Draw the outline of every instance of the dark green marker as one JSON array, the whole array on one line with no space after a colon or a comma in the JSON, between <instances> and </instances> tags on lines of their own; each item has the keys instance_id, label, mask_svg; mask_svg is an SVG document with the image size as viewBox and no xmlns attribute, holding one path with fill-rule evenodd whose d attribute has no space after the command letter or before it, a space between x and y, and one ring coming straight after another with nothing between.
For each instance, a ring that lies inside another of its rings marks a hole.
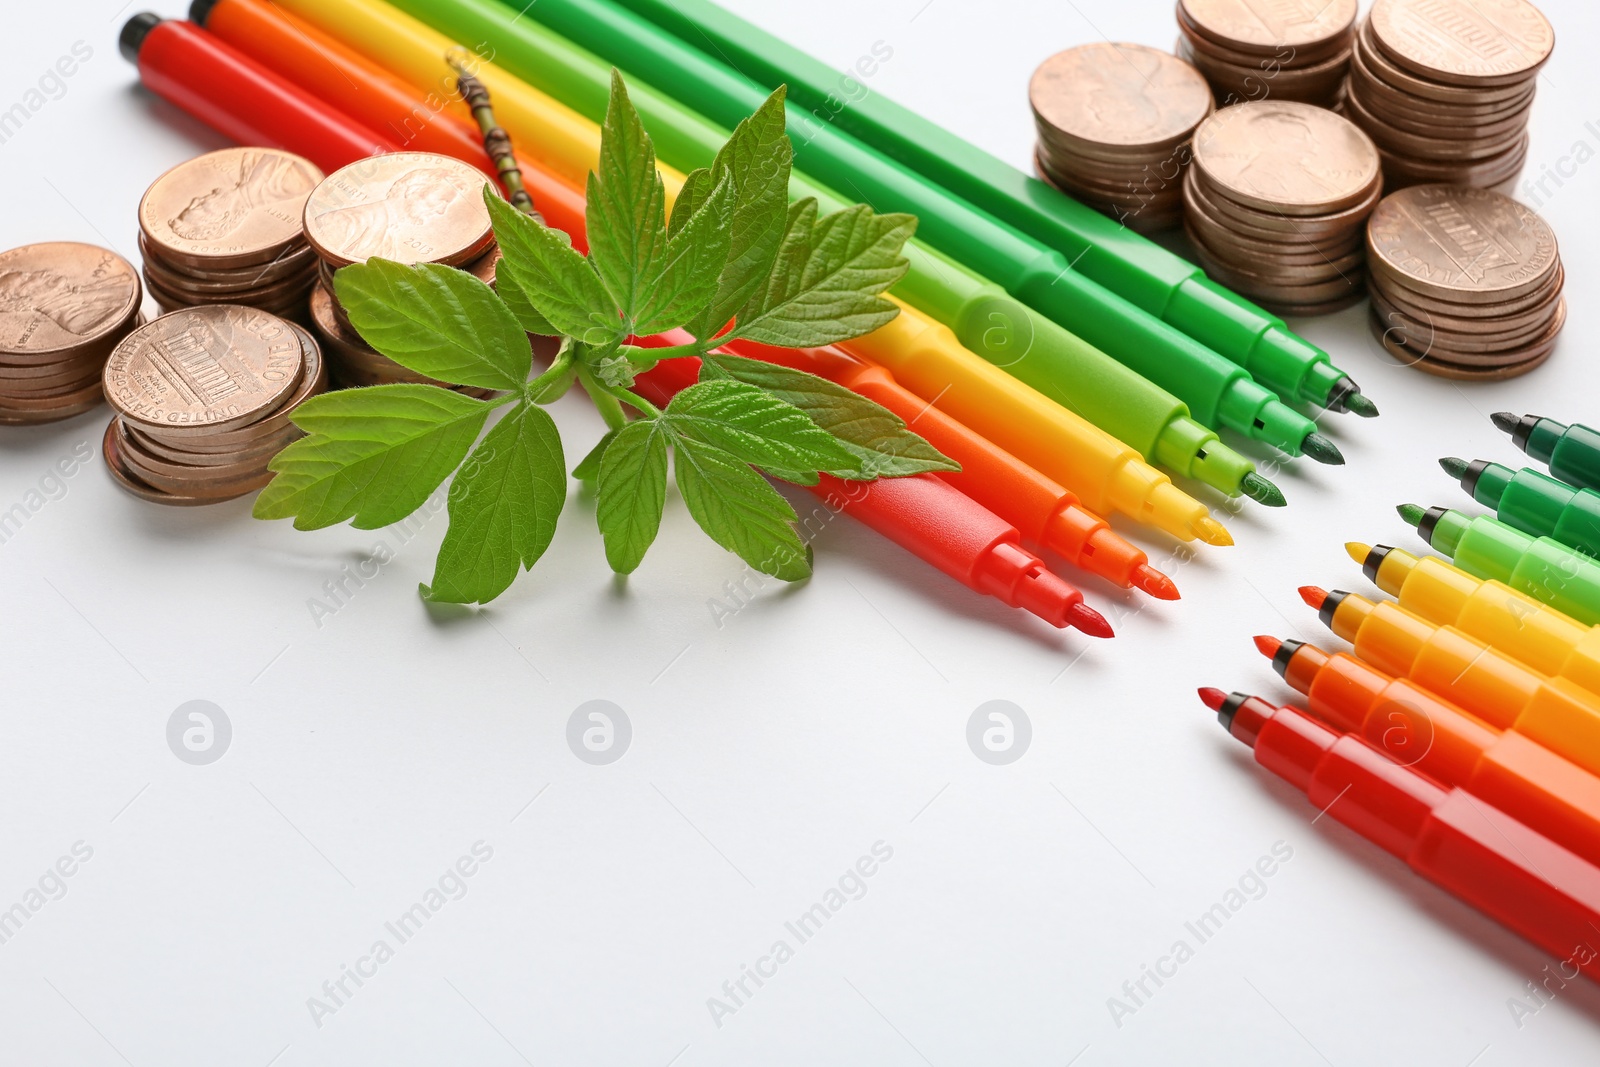
<instances>
[{"instance_id":1,"label":"dark green marker","mask_svg":"<svg viewBox=\"0 0 1600 1067\"><path fill-rule=\"evenodd\" d=\"M1501 464L1481 460L1470 462L1456 458L1445 458L1439 463L1479 504L1495 509L1499 521L1536 537L1549 537L1588 555L1600 557L1600 494L1590 489L1577 489L1533 469L1514 470Z\"/></svg>"},{"instance_id":2,"label":"dark green marker","mask_svg":"<svg viewBox=\"0 0 1600 1067\"><path fill-rule=\"evenodd\" d=\"M1510 412L1499 412L1492 416L1493 425L1511 436L1514 444L1532 458L1548 465L1552 475L1566 483L1586 489L1600 489L1600 431L1578 424L1564 424L1548 418L1530 415L1519 418Z\"/></svg>"}]
</instances>

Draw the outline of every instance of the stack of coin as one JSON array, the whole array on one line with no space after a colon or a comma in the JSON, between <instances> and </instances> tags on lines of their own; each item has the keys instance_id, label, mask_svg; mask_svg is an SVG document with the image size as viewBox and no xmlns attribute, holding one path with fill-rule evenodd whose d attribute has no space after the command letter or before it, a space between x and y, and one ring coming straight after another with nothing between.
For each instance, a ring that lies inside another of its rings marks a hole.
<instances>
[{"instance_id":1,"label":"stack of coin","mask_svg":"<svg viewBox=\"0 0 1600 1067\"><path fill-rule=\"evenodd\" d=\"M1528 372L1549 358L1565 320L1564 272L1554 231L1533 210L1492 190L1437 184L1410 187L1387 197L1370 218L1367 237L1372 301L1371 327L1391 355L1428 373L1453 379L1494 381Z\"/></svg>"},{"instance_id":2,"label":"stack of coin","mask_svg":"<svg viewBox=\"0 0 1600 1067\"><path fill-rule=\"evenodd\" d=\"M492 284L499 255L482 192L487 180L479 170L452 158L426 153L399 152L360 161L335 172L318 185L304 205L305 233L320 260L319 280L311 295L310 318L326 345L333 381L343 386L417 382L438 384L380 354L361 338L338 301L332 277L339 268L377 257L408 264L432 263L463 269Z\"/></svg>"},{"instance_id":3,"label":"stack of coin","mask_svg":"<svg viewBox=\"0 0 1600 1067\"><path fill-rule=\"evenodd\" d=\"M136 271L125 259L106 249L68 241L28 245L0 253L0 424L45 423L89 411L103 400L101 377L104 364L117 344L140 324L141 287Z\"/></svg>"},{"instance_id":4,"label":"stack of coin","mask_svg":"<svg viewBox=\"0 0 1600 1067\"><path fill-rule=\"evenodd\" d=\"M1225 106L1262 99L1288 100L1330 107L1338 101L1349 65L1358 7L1357 0L1274 0L1269 4L1246 0L1178 0L1177 17L1181 33L1177 55L1196 66L1210 83L1219 103Z\"/></svg>"},{"instance_id":5,"label":"stack of coin","mask_svg":"<svg viewBox=\"0 0 1600 1067\"><path fill-rule=\"evenodd\" d=\"M170 505L200 505L236 498L263 487L272 476L266 463L301 433L290 420L296 407L326 387L327 379L322 355L313 337L298 325L258 309L234 305L210 305L176 311L158 318L123 339L105 365L104 392L115 414L103 438L103 455L117 483L140 498Z\"/></svg>"},{"instance_id":6,"label":"stack of coin","mask_svg":"<svg viewBox=\"0 0 1600 1067\"><path fill-rule=\"evenodd\" d=\"M1194 160L1185 181L1186 229L1204 267L1213 278L1281 315L1326 314L1357 303L1363 297L1363 224L1381 198L1382 181L1377 150L1357 127L1330 111L1295 102L1260 101L1223 109L1204 122L1194 138Z\"/></svg>"},{"instance_id":7,"label":"stack of coin","mask_svg":"<svg viewBox=\"0 0 1600 1067\"><path fill-rule=\"evenodd\" d=\"M180 164L157 179L142 197L139 214L145 285L163 310L214 304L244 305L303 319L307 295L316 278L317 258L305 239L302 223L303 204L324 175L308 160L276 149L240 147L215 151Z\"/></svg>"},{"instance_id":8,"label":"stack of coin","mask_svg":"<svg viewBox=\"0 0 1600 1067\"><path fill-rule=\"evenodd\" d=\"M1038 133L1036 165L1041 177L1072 196L1145 234L1174 227L1182 221L1182 177L1189 161L1189 142L1197 126L1215 109L1210 89L1196 69L1168 54L1137 44L1097 43L1074 48L1050 57L1036 70L1030 83L1030 97Z\"/></svg>"},{"instance_id":9,"label":"stack of coin","mask_svg":"<svg viewBox=\"0 0 1600 1067\"><path fill-rule=\"evenodd\" d=\"M1377 0L1358 34L1342 109L1379 145L1389 190L1433 182L1510 190L1526 162L1529 141L1527 127L1538 72L1551 53L1555 35L1544 15L1524 0Z\"/></svg>"}]
</instances>

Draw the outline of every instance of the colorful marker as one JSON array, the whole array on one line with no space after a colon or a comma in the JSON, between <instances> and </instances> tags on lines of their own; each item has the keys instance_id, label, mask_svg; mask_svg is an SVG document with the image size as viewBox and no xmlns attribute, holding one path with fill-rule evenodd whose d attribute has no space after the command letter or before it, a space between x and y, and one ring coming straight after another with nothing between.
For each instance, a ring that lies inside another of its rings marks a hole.
<instances>
[{"instance_id":1,"label":"colorful marker","mask_svg":"<svg viewBox=\"0 0 1600 1067\"><path fill-rule=\"evenodd\" d=\"M1472 517L1456 510L1439 507L1428 509L1407 503L1398 509L1402 518L1417 529L1424 542L1455 561L1458 567L1482 578L1501 581L1590 625L1600 623L1600 563L1550 538L1535 538L1489 516Z\"/></svg>"},{"instance_id":2,"label":"colorful marker","mask_svg":"<svg viewBox=\"0 0 1600 1067\"><path fill-rule=\"evenodd\" d=\"M1242 494L1273 507L1285 503L1280 489L1257 472L1253 464L1193 417L1181 400L973 272L914 241L905 250L911 268L894 293L950 327L963 344L1141 452L1145 459L1234 496ZM598 123L605 115L610 83L610 65L527 18L505 23L505 10L490 0L432 3L403 2L399 5L461 41L495 41L500 59L535 86ZM629 94L663 156L685 171L709 164L729 132L641 82L632 81ZM817 197L822 212L838 211L847 201L797 173L791 177L791 195ZM1337 453L1318 448L1318 454L1328 459Z\"/></svg>"},{"instance_id":3,"label":"colorful marker","mask_svg":"<svg viewBox=\"0 0 1600 1067\"><path fill-rule=\"evenodd\" d=\"M1597 980L1600 975L1600 929L1600 869L1497 808L1459 788L1444 788L1412 768L1403 767L1356 736L1336 733L1297 708L1278 708L1258 699L1208 688L1200 690L1201 699L1230 734L1254 750L1256 761L1307 795L1311 805L1407 863L1415 872Z\"/></svg>"},{"instance_id":4,"label":"colorful marker","mask_svg":"<svg viewBox=\"0 0 1600 1067\"><path fill-rule=\"evenodd\" d=\"M882 210L908 211L919 216L919 237L938 249L957 247L969 267L1181 399L1198 420L1213 427L1225 426L1294 455L1306 454L1327 463L1343 461L1333 443L1316 432L1315 424L1289 407L1239 367L1073 270L1068 259L873 153L837 131L825 127L808 129L796 118L790 124L799 164L808 174ZM495 17L503 29L522 17L534 19L658 87L669 85L681 102L730 127L759 106L768 94L633 14L600 0L543 0L519 13L502 6ZM496 61L526 78L536 78L543 61L510 32L479 35L496 46ZM474 0L405 0L411 10L429 14L465 7Z\"/></svg>"},{"instance_id":5,"label":"colorful marker","mask_svg":"<svg viewBox=\"0 0 1600 1067\"><path fill-rule=\"evenodd\" d=\"M1497 581L1479 579L1435 557L1421 558L1397 548L1350 543L1345 548L1380 589L1398 598L1400 606L1438 625L1456 627L1544 675L1562 677L1600 695L1600 627L1584 626L1566 615Z\"/></svg>"},{"instance_id":6,"label":"colorful marker","mask_svg":"<svg viewBox=\"0 0 1600 1067\"><path fill-rule=\"evenodd\" d=\"M1540 472L1527 468L1517 471L1497 463L1481 460L1470 462L1453 457L1440 460L1440 465L1479 503L1496 510L1497 519L1533 537L1546 536L1590 556L1600 555L1600 494L1590 489L1575 488Z\"/></svg>"},{"instance_id":7,"label":"colorful marker","mask_svg":"<svg viewBox=\"0 0 1600 1067\"><path fill-rule=\"evenodd\" d=\"M1233 539L1202 503L1173 485L1168 477L1145 462L1138 451L964 349L949 329L902 305L901 315L880 330L839 347L887 367L901 384L1078 495L1084 506L1100 515L1122 514L1186 541L1197 539L1214 546L1231 545ZM279 0L279 4L295 8L326 34L376 63L381 58L374 41L410 50L409 70L433 71L433 59L416 51L424 28L400 23L405 32L388 38L381 34L383 6L364 0ZM514 139L535 161L526 168L524 177L541 172L555 182L543 140L544 126L500 117ZM559 202L539 202L547 221L582 240L582 213L558 214ZM598 129L588 124L593 137L583 173L598 159ZM353 84L342 90L330 83L334 93L366 93L365 83L352 71ZM217 106L249 109L251 97L239 96L217 101ZM578 161L567 157L561 177ZM297 62L312 62L303 50Z\"/></svg>"},{"instance_id":8,"label":"colorful marker","mask_svg":"<svg viewBox=\"0 0 1600 1067\"><path fill-rule=\"evenodd\" d=\"M1553 476L1577 487L1600 490L1600 431L1578 424L1563 424L1552 419L1531 415L1518 417L1509 412L1498 412L1491 417L1497 428L1511 436L1514 444L1531 457L1548 465Z\"/></svg>"},{"instance_id":9,"label":"colorful marker","mask_svg":"<svg viewBox=\"0 0 1600 1067\"><path fill-rule=\"evenodd\" d=\"M1515 729L1593 773L1600 773L1600 697L1563 679L1550 679L1457 629L1438 626L1389 602L1377 603L1351 593L1326 594L1307 588L1307 603L1318 601L1319 617L1340 637L1352 643L1355 657L1392 676L1406 678L1498 729ZM1276 639L1257 640L1257 648L1279 667L1286 660Z\"/></svg>"},{"instance_id":10,"label":"colorful marker","mask_svg":"<svg viewBox=\"0 0 1600 1067\"><path fill-rule=\"evenodd\" d=\"M1024 545L1036 551L1051 550L1077 566L1125 588L1135 587L1159 599L1176 600L1180 595L1173 580L1149 564L1147 555L1115 532L1104 519L1082 507L1076 495L898 384L885 368L835 348L786 349L739 341L729 347L734 354L763 360L821 376L887 408L962 468L959 472L939 472L939 477L1019 529Z\"/></svg>"},{"instance_id":11,"label":"colorful marker","mask_svg":"<svg viewBox=\"0 0 1600 1067\"><path fill-rule=\"evenodd\" d=\"M1399 764L1421 773L1445 786L1463 788L1592 862L1600 862L1600 779L1514 730L1500 731L1408 681L1393 678L1345 654L1332 655L1309 644L1285 641L1278 655L1287 661L1280 674L1291 688L1305 695L1309 713L1336 732L1355 734Z\"/></svg>"},{"instance_id":12,"label":"colorful marker","mask_svg":"<svg viewBox=\"0 0 1600 1067\"><path fill-rule=\"evenodd\" d=\"M973 590L1032 613L1059 628L1071 626L1099 639L1114 636L1106 619L1085 603L1080 590L1049 570L1041 559L1021 546L1019 531L939 478L926 474L867 482L848 482L823 474L818 484L807 488L832 508L850 515ZM641 396L665 406L677 392L697 382L700 361L691 358L668 360L635 380ZM642 342L662 346L688 342L688 336L662 335Z\"/></svg>"},{"instance_id":13,"label":"colorful marker","mask_svg":"<svg viewBox=\"0 0 1600 1067\"><path fill-rule=\"evenodd\" d=\"M1332 365L1324 352L1289 331L1283 321L1210 281L1195 265L983 151L875 91L861 91L854 74L869 75L893 50L881 40L844 75L707 0L618 0L623 5L716 60L733 67L770 90L787 83L790 99L813 123L832 124L1046 245L1062 250L1083 274L1251 371L1255 378L1287 398L1370 417L1378 411L1347 375Z\"/></svg>"},{"instance_id":14,"label":"colorful marker","mask_svg":"<svg viewBox=\"0 0 1600 1067\"><path fill-rule=\"evenodd\" d=\"M131 18L120 31L119 48L123 56L138 67L141 81L155 93L238 143L291 150L311 161L329 174L347 163L379 152L399 150L391 141L338 113L331 111L305 91L263 71L261 67L193 25L143 12ZM249 109L232 106L240 98L253 102Z\"/></svg>"}]
</instances>

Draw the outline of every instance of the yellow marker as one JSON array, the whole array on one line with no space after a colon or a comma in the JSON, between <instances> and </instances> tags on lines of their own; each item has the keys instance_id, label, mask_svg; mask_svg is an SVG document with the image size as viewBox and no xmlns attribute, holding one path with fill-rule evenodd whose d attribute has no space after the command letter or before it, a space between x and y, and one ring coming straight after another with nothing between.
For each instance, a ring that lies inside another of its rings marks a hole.
<instances>
[{"instance_id":1,"label":"yellow marker","mask_svg":"<svg viewBox=\"0 0 1600 1067\"><path fill-rule=\"evenodd\" d=\"M1345 548L1379 587L1398 598L1402 607L1438 625L1456 627L1544 675L1563 678L1600 695L1600 627L1585 626L1557 610L1502 583L1477 578L1436 557L1421 558L1399 549L1352 543Z\"/></svg>"},{"instance_id":2,"label":"yellow marker","mask_svg":"<svg viewBox=\"0 0 1600 1067\"><path fill-rule=\"evenodd\" d=\"M581 190L599 158L600 127L576 112L396 8L374 0L274 0L282 6L429 95L430 102L450 109L466 119L472 118L455 90L455 75L446 56L461 56L490 92L498 120L526 150L537 147L537 156L552 171ZM660 164L669 208L685 180L681 172ZM417 122L428 122L428 114L417 115ZM403 138L405 131L388 131Z\"/></svg>"},{"instance_id":3,"label":"yellow marker","mask_svg":"<svg viewBox=\"0 0 1600 1067\"><path fill-rule=\"evenodd\" d=\"M1132 448L964 348L949 329L898 301L903 311L889 326L838 347L886 366L904 386L1072 490L1087 508L1102 515L1120 513L1186 541L1196 539L1217 547L1234 543L1230 535L1201 502L1182 491ZM444 57L465 51L458 44L380 0L275 0L279 4L412 85L445 101L454 100L454 74ZM519 147L563 179L582 189L599 159L599 126L480 56L469 64L489 89L499 121ZM661 166L669 200L681 189L683 174Z\"/></svg>"}]
</instances>

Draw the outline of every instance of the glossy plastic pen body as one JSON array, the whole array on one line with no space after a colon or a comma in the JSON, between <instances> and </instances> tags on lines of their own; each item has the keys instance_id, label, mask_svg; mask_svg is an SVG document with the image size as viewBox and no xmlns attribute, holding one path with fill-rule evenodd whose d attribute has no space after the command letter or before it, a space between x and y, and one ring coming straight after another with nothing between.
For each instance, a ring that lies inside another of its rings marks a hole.
<instances>
[{"instance_id":1,"label":"glossy plastic pen body","mask_svg":"<svg viewBox=\"0 0 1600 1067\"><path fill-rule=\"evenodd\" d=\"M1400 765L1356 736L1338 733L1296 708L1280 708L1245 695L1202 689L1201 696L1232 736L1253 748L1257 762L1305 794L1313 807L1407 863L1415 872L1596 980L1600 975L1600 868L1497 808L1459 788L1442 787L1414 769Z\"/></svg>"},{"instance_id":2,"label":"glossy plastic pen body","mask_svg":"<svg viewBox=\"0 0 1600 1067\"><path fill-rule=\"evenodd\" d=\"M1552 475L1573 486L1600 490L1600 431L1578 424L1568 425L1549 418L1531 415L1519 417L1509 412L1499 412L1492 417L1495 426L1510 435L1515 445L1535 460L1546 463Z\"/></svg>"},{"instance_id":3,"label":"glossy plastic pen body","mask_svg":"<svg viewBox=\"0 0 1600 1067\"><path fill-rule=\"evenodd\" d=\"M1495 510L1497 519L1516 529L1535 537L1548 537L1592 557L1600 555L1600 494L1591 489L1576 488L1533 469L1514 470L1498 463L1447 458L1439 462L1478 503Z\"/></svg>"},{"instance_id":4,"label":"glossy plastic pen body","mask_svg":"<svg viewBox=\"0 0 1600 1067\"><path fill-rule=\"evenodd\" d=\"M1349 545L1350 552L1363 566L1364 573L1382 590L1398 598L1400 606L1440 626L1454 626L1542 674L1567 679L1593 693L1600 694L1600 627L1588 626L1500 582L1477 578L1435 557L1422 558L1388 546Z\"/></svg>"}]
</instances>

